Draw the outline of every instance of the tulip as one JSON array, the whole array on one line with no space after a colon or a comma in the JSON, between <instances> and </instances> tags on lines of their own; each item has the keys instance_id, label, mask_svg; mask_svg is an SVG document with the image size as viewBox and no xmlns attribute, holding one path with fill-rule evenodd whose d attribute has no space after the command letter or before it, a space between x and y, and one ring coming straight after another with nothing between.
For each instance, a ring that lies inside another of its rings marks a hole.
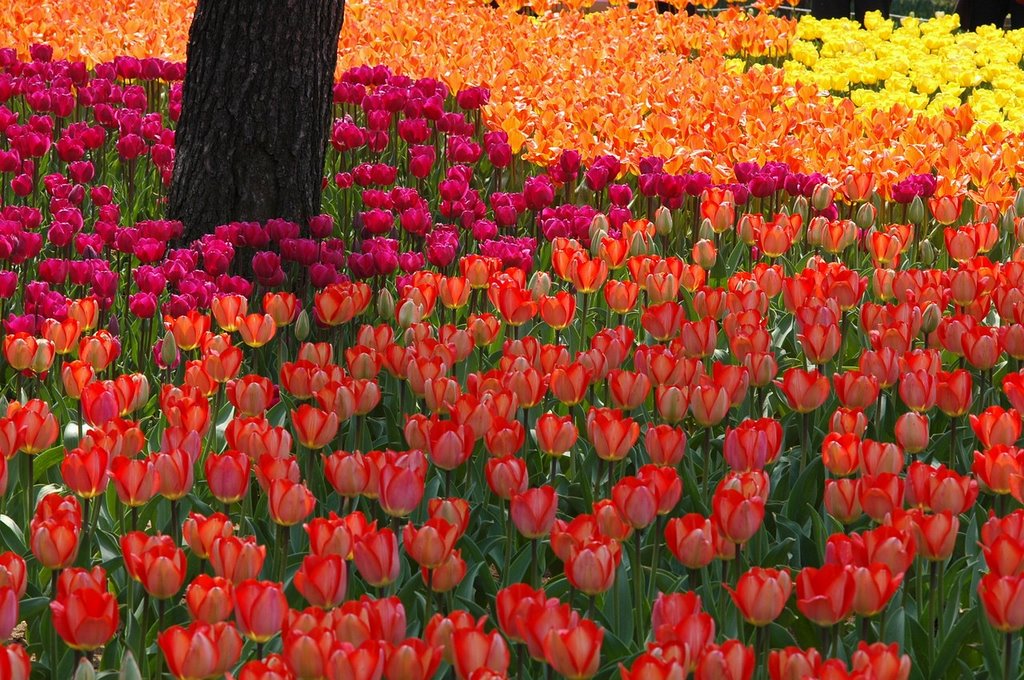
<instances>
[{"instance_id":1,"label":"tulip","mask_svg":"<svg viewBox=\"0 0 1024 680\"><path fill-rule=\"evenodd\" d=\"M220 537L232 536L234 532L234 526L223 513L212 513L208 518L198 513L191 512L182 525L182 536L194 554L201 559L205 559L209 557L215 540Z\"/></svg>"},{"instance_id":2,"label":"tulip","mask_svg":"<svg viewBox=\"0 0 1024 680\"><path fill-rule=\"evenodd\" d=\"M421 569L421 574L426 585L435 593L444 593L451 590L461 583L467 574L468 567L459 550L453 550L442 564L433 570Z\"/></svg>"},{"instance_id":3,"label":"tulip","mask_svg":"<svg viewBox=\"0 0 1024 680\"><path fill-rule=\"evenodd\" d=\"M363 579L369 584L375 587L380 588L391 583L398 577L400 566L398 555L398 545L396 536L389 528L378 531L369 531L355 542L353 555L356 567Z\"/></svg>"},{"instance_id":4,"label":"tulip","mask_svg":"<svg viewBox=\"0 0 1024 680\"><path fill-rule=\"evenodd\" d=\"M245 581L258 577L266 557L266 547L261 545L257 544L255 537L226 536L215 538L210 549L210 562L215 574L228 580L237 585Z\"/></svg>"},{"instance_id":5,"label":"tulip","mask_svg":"<svg viewBox=\"0 0 1024 680\"><path fill-rule=\"evenodd\" d=\"M758 496L745 497L741 491L734 489L720 489L715 492L712 500L713 510L712 518L721 534L732 542L741 545L747 542L759 529L763 520L765 512L764 500Z\"/></svg>"},{"instance_id":6,"label":"tulip","mask_svg":"<svg viewBox=\"0 0 1024 680\"><path fill-rule=\"evenodd\" d=\"M710 520L696 513L690 513L678 518L671 519L667 522L665 530L665 538L669 549L678 561L690 569L700 569L708 565L715 556L715 526Z\"/></svg>"},{"instance_id":7,"label":"tulip","mask_svg":"<svg viewBox=\"0 0 1024 680\"><path fill-rule=\"evenodd\" d=\"M54 629L70 648L81 651L91 651L108 643L115 633L119 624L119 611L116 597L104 588L80 588L65 594L50 602L50 607Z\"/></svg>"},{"instance_id":8,"label":"tulip","mask_svg":"<svg viewBox=\"0 0 1024 680\"><path fill-rule=\"evenodd\" d=\"M160 542L148 546L138 553L125 555L126 561L130 561L132 565L129 570L141 583L147 594L156 599L169 599L179 592L184 582L186 573L186 559L184 551L166 543Z\"/></svg>"},{"instance_id":9,"label":"tulip","mask_svg":"<svg viewBox=\"0 0 1024 680\"><path fill-rule=\"evenodd\" d=\"M213 496L225 504L235 503L242 499L248 491L251 467L251 462L248 456L236 450L230 449L220 454L214 454L208 455L204 464L204 470L207 483Z\"/></svg>"},{"instance_id":10,"label":"tulip","mask_svg":"<svg viewBox=\"0 0 1024 680\"><path fill-rule=\"evenodd\" d=\"M823 404L829 395L829 384L827 378L814 369L809 371L798 368L791 368L784 372L782 381L777 381L776 385L781 389L791 408L800 413L808 413L815 410Z\"/></svg>"},{"instance_id":11,"label":"tulip","mask_svg":"<svg viewBox=\"0 0 1024 680\"><path fill-rule=\"evenodd\" d=\"M600 652L605 632L592 621L583 619L574 627L564 630L550 630L544 640L544 655L547 662L557 673L571 680L585 680L596 675L600 667Z\"/></svg>"},{"instance_id":12,"label":"tulip","mask_svg":"<svg viewBox=\"0 0 1024 680\"><path fill-rule=\"evenodd\" d=\"M305 485L293 482L288 479L277 479L270 484L269 493L269 511L272 520L280 526L287 527L297 524L307 517L313 510L317 500Z\"/></svg>"},{"instance_id":13,"label":"tulip","mask_svg":"<svg viewBox=\"0 0 1024 680\"><path fill-rule=\"evenodd\" d=\"M781 614L792 590L792 584L788 571L754 567L741 575L734 589L726 585L735 605L745 620L756 626L764 626L773 621Z\"/></svg>"},{"instance_id":14,"label":"tulip","mask_svg":"<svg viewBox=\"0 0 1024 680\"><path fill-rule=\"evenodd\" d=\"M296 589L310 604L317 607L330 608L337 606L344 601L348 583L347 566L344 556L336 555L309 555L304 558L302 565L295 575L293 581Z\"/></svg>"},{"instance_id":15,"label":"tulip","mask_svg":"<svg viewBox=\"0 0 1024 680\"><path fill-rule=\"evenodd\" d=\"M186 590L185 601L190 614L194 620L212 624L224 621L231 615L233 607L233 587L230 581L221 577L212 577L206 574L199 574L191 583Z\"/></svg>"},{"instance_id":16,"label":"tulip","mask_svg":"<svg viewBox=\"0 0 1024 680\"><path fill-rule=\"evenodd\" d=\"M424 641L417 638L409 638L391 649L386 661L384 669L384 680L429 680L434 677L442 658L440 650Z\"/></svg>"},{"instance_id":17,"label":"tulip","mask_svg":"<svg viewBox=\"0 0 1024 680\"><path fill-rule=\"evenodd\" d=\"M597 538L572 549L565 565L566 577L573 587L591 596L607 591L614 582L616 569L621 561L621 549L618 543L610 539Z\"/></svg>"},{"instance_id":18,"label":"tulip","mask_svg":"<svg viewBox=\"0 0 1024 680\"><path fill-rule=\"evenodd\" d=\"M451 634L453 664L458 680L468 680L476 677L482 668L501 674L506 673L510 662L510 654L504 638L495 631L487 633L475 628L454 630Z\"/></svg>"},{"instance_id":19,"label":"tulip","mask_svg":"<svg viewBox=\"0 0 1024 680\"><path fill-rule=\"evenodd\" d=\"M695 680L714 680L718 679L741 680L749 680L753 675L755 668L755 662L754 649L746 646L737 640L729 640L720 645L710 645L705 649L698 662L694 675Z\"/></svg>"},{"instance_id":20,"label":"tulip","mask_svg":"<svg viewBox=\"0 0 1024 680\"><path fill-rule=\"evenodd\" d=\"M430 570L440 566L447 558L459 536L458 527L440 518L428 520L420 529L416 529L414 525L410 523L403 528L403 545L408 555L423 568Z\"/></svg>"},{"instance_id":21,"label":"tulip","mask_svg":"<svg viewBox=\"0 0 1024 680\"><path fill-rule=\"evenodd\" d=\"M510 507L510 515L513 522L520 534L529 539L536 539L548 535L554 522L557 509L558 498L553 486L543 486L536 488L532 488L522 493L512 496Z\"/></svg>"},{"instance_id":22,"label":"tulip","mask_svg":"<svg viewBox=\"0 0 1024 680\"><path fill-rule=\"evenodd\" d=\"M790 646L782 650L771 650L768 661L768 668L770 680L801 680L806 677L818 675L822 660L820 654L814 649L803 650L799 648Z\"/></svg>"},{"instance_id":23,"label":"tulip","mask_svg":"<svg viewBox=\"0 0 1024 680\"><path fill-rule=\"evenodd\" d=\"M1024 576L1020 575L1012 576L1000 576L996 574L987 574L979 581L978 592L989 622L993 627L1002 632L1009 633L1014 633L1024 628Z\"/></svg>"},{"instance_id":24,"label":"tulip","mask_svg":"<svg viewBox=\"0 0 1024 680\"><path fill-rule=\"evenodd\" d=\"M305 447L312 450L321 449L334 439L338 430L338 415L332 412L327 412L307 404L303 404L291 412L292 424L298 441Z\"/></svg>"},{"instance_id":25,"label":"tulip","mask_svg":"<svg viewBox=\"0 0 1024 680\"><path fill-rule=\"evenodd\" d=\"M11 680L28 680L31 672L31 661L28 654L23 647L17 644L11 644L9 645L0 645L0 677L8 678Z\"/></svg>"},{"instance_id":26,"label":"tulip","mask_svg":"<svg viewBox=\"0 0 1024 680\"><path fill-rule=\"evenodd\" d=\"M797 607L806 617L819 626L830 626L845 620L852 611L855 589L855 584L852 576L847 568L837 565L827 564L819 569L808 567L802 569L797 580Z\"/></svg>"},{"instance_id":27,"label":"tulip","mask_svg":"<svg viewBox=\"0 0 1024 680\"><path fill-rule=\"evenodd\" d=\"M258 644L267 642L282 629L288 608L281 584L269 581L258 581L254 579L248 579L236 585L234 592L236 623L241 634Z\"/></svg>"},{"instance_id":28,"label":"tulip","mask_svg":"<svg viewBox=\"0 0 1024 680\"><path fill-rule=\"evenodd\" d=\"M864 567L857 566L851 568L855 593L852 607L855 614L866 617L874 616L883 610L902 583L904 573L894 574L887 565L877 562Z\"/></svg>"},{"instance_id":29,"label":"tulip","mask_svg":"<svg viewBox=\"0 0 1024 680\"><path fill-rule=\"evenodd\" d=\"M561 417L549 412L543 414L537 419L535 427L535 435L539 450L547 455L554 456L560 456L569 452L576 443L578 436L578 432L572 417L568 416Z\"/></svg>"},{"instance_id":30,"label":"tulip","mask_svg":"<svg viewBox=\"0 0 1024 680\"><path fill-rule=\"evenodd\" d=\"M213 675L220 664L219 651L212 637L212 628L209 623L197 622L186 628L174 626L159 633L157 641L167 663L167 667L172 676L183 679L204 678Z\"/></svg>"}]
</instances>

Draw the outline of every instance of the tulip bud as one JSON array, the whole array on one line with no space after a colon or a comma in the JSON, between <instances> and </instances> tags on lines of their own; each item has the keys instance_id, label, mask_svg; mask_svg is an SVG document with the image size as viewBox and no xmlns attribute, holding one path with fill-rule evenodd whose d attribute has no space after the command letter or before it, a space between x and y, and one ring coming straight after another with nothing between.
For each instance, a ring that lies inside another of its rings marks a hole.
<instances>
[{"instance_id":1,"label":"tulip bud","mask_svg":"<svg viewBox=\"0 0 1024 680\"><path fill-rule=\"evenodd\" d=\"M638 231L633 233L630 243L629 251L631 255L646 255L650 253L651 247L651 243L644 236L642 232Z\"/></svg>"},{"instance_id":2,"label":"tulip bud","mask_svg":"<svg viewBox=\"0 0 1024 680\"><path fill-rule=\"evenodd\" d=\"M108 324L108 329L112 335L120 336L120 328L118 318L116 314L111 314Z\"/></svg>"},{"instance_id":3,"label":"tulip bud","mask_svg":"<svg viewBox=\"0 0 1024 680\"><path fill-rule=\"evenodd\" d=\"M916 225L922 223L925 218L926 212L925 204L924 203L920 196L915 196L909 206L907 215L909 222Z\"/></svg>"},{"instance_id":4,"label":"tulip bud","mask_svg":"<svg viewBox=\"0 0 1024 680\"><path fill-rule=\"evenodd\" d=\"M608 236L607 232L599 229L593 229L591 237L590 252L593 257L599 257L601 249L601 241Z\"/></svg>"},{"instance_id":5,"label":"tulip bud","mask_svg":"<svg viewBox=\"0 0 1024 680\"><path fill-rule=\"evenodd\" d=\"M177 345L173 333L167 330L162 343L160 356L161 360L165 366L173 366L177 359Z\"/></svg>"},{"instance_id":6,"label":"tulip bud","mask_svg":"<svg viewBox=\"0 0 1024 680\"><path fill-rule=\"evenodd\" d=\"M378 313L381 318L390 318L394 315L395 307L395 303L394 298L389 289L383 287L378 294L377 299L377 309Z\"/></svg>"},{"instance_id":7,"label":"tulip bud","mask_svg":"<svg viewBox=\"0 0 1024 680\"><path fill-rule=\"evenodd\" d=\"M666 206L659 206L655 213L654 218L655 230L658 235L667 235L673 231L674 223L671 211Z\"/></svg>"},{"instance_id":8,"label":"tulip bud","mask_svg":"<svg viewBox=\"0 0 1024 680\"><path fill-rule=\"evenodd\" d=\"M694 262L704 268L709 269L713 268L717 259L717 253L713 241L706 239L700 239L694 246L692 250L692 257Z\"/></svg>"},{"instance_id":9,"label":"tulip bud","mask_svg":"<svg viewBox=\"0 0 1024 680\"><path fill-rule=\"evenodd\" d=\"M700 239L713 239L715 232L711 222L708 218L704 218L701 223L698 234Z\"/></svg>"},{"instance_id":10,"label":"tulip bud","mask_svg":"<svg viewBox=\"0 0 1024 680\"><path fill-rule=\"evenodd\" d=\"M806 224L809 216L809 206L806 197L802 196L798 196L793 204L793 213L800 215L802 223ZM783 205L783 210L786 208Z\"/></svg>"},{"instance_id":11,"label":"tulip bud","mask_svg":"<svg viewBox=\"0 0 1024 680\"><path fill-rule=\"evenodd\" d=\"M927 335L936 329L942 317L942 313L937 304L933 302L927 304L922 314L921 330Z\"/></svg>"},{"instance_id":12,"label":"tulip bud","mask_svg":"<svg viewBox=\"0 0 1024 680\"><path fill-rule=\"evenodd\" d=\"M131 651L125 651L121 661L121 668L118 674L118 680L142 680L140 669Z\"/></svg>"},{"instance_id":13,"label":"tulip bud","mask_svg":"<svg viewBox=\"0 0 1024 680\"><path fill-rule=\"evenodd\" d=\"M308 338L310 333L310 325L309 316L305 309L302 309L298 314L294 328L294 332L296 339L302 342Z\"/></svg>"},{"instance_id":14,"label":"tulip bud","mask_svg":"<svg viewBox=\"0 0 1024 680\"><path fill-rule=\"evenodd\" d=\"M1013 207L1017 215L1024 214L1024 187L1018 189L1013 202Z\"/></svg>"},{"instance_id":15,"label":"tulip bud","mask_svg":"<svg viewBox=\"0 0 1024 680\"><path fill-rule=\"evenodd\" d=\"M823 231L828 224L828 220L822 216L816 216L810 220L806 235L807 244L813 247L821 246L821 236Z\"/></svg>"},{"instance_id":16,"label":"tulip bud","mask_svg":"<svg viewBox=\"0 0 1024 680\"><path fill-rule=\"evenodd\" d=\"M422 310L414 300L408 299L400 307L398 313L398 321L400 326L404 329L411 327L414 323L418 323L422 318Z\"/></svg>"},{"instance_id":17,"label":"tulip bud","mask_svg":"<svg viewBox=\"0 0 1024 680\"><path fill-rule=\"evenodd\" d=\"M817 186L812 193L811 202L812 207L819 212L827 209L832 204L834 196L834 190L827 184L822 183Z\"/></svg>"},{"instance_id":18,"label":"tulip bud","mask_svg":"<svg viewBox=\"0 0 1024 680\"><path fill-rule=\"evenodd\" d=\"M876 210L874 206L869 203L864 203L858 210L855 217L855 223L859 228L864 229L874 225L876 214Z\"/></svg>"},{"instance_id":19,"label":"tulip bud","mask_svg":"<svg viewBox=\"0 0 1024 680\"><path fill-rule=\"evenodd\" d=\"M1000 218L999 222L1000 232L1007 233L1014 230L1017 220L1017 214L1013 205L1010 205Z\"/></svg>"},{"instance_id":20,"label":"tulip bud","mask_svg":"<svg viewBox=\"0 0 1024 680\"><path fill-rule=\"evenodd\" d=\"M931 265L935 260L935 249L930 241L924 241L920 244L919 257L921 264L926 265Z\"/></svg>"},{"instance_id":21,"label":"tulip bud","mask_svg":"<svg viewBox=\"0 0 1024 680\"><path fill-rule=\"evenodd\" d=\"M589 226L588 232L592 242L600 242L601 236L606 236L609 228L609 223L607 217L603 214L600 213L595 215ZM601 235L595 235L599 233Z\"/></svg>"},{"instance_id":22,"label":"tulip bud","mask_svg":"<svg viewBox=\"0 0 1024 680\"><path fill-rule=\"evenodd\" d=\"M96 675L93 666L87 659L83 658L79 662L72 680L95 680Z\"/></svg>"},{"instance_id":23,"label":"tulip bud","mask_svg":"<svg viewBox=\"0 0 1024 680\"><path fill-rule=\"evenodd\" d=\"M536 271L531 278L529 286L535 301L539 301L540 299L548 294L551 288L551 278L546 272L540 271Z\"/></svg>"}]
</instances>

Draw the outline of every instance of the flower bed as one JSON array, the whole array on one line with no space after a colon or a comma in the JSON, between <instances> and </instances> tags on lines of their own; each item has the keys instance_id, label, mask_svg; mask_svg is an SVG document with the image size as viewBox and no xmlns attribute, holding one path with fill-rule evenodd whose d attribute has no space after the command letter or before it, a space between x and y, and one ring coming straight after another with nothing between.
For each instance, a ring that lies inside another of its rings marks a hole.
<instances>
[{"instance_id":1,"label":"flower bed","mask_svg":"<svg viewBox=\"0 0 1024 680\"><path fill-rule=\"evenodd\" d=\"M72 677L78 663L139 676L340 678L515 677L883 678L1002 677L1018 667L1024 623L1024 456L1019 448L1024 398L1023 198L1014 183L1016 137L1005 136L1001 154L970 135L966 111L912 120L896 111L865 120L850 103L784 108L842 118L857 134L803 122L773 146L766 137L724 145L710 173L647 155L627 160L562 151L541 167L516 154L514 135L488 127L490 91L397 75L385 67L345 70L336 87L324 215L307 225L234 223L187 247L175 243L182 226L160 218L172 160L182 67L159 59L121 58L89 69L36 46L28 59L0 50L1 112L0 304L4 325L0 430L0 637L0 677ZM886 125L899 125L917 156L846 168L861 135L882 141ZM794 157L813 138L821 155ZM789 164L774 159L779 147L795 154Z\"/></svg>"}]
</instances>

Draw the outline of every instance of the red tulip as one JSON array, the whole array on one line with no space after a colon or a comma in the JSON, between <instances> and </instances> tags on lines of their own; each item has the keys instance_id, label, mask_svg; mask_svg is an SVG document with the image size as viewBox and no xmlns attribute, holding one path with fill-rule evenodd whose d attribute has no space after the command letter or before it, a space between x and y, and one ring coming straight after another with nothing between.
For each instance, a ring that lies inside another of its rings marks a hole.
<instances>
[{"instance_id":1,"label":"red tulip","mask_svg":"<svg viewBox=\"0 0 1024 680\"><path fill-rule=\"evenodd\" d=\"M249 537L227 536L214 539L210 553L210 563L216 575L227 579L236 585L244 581L258 577L263 565L266 554L266 547L258 544L255 537Z\"/></svg>"},{"instance_id":2,"label":"red tulip","mask_svg":"<svg viewBox=\"0 0 1024 680\"><path fill-rule=\"evenodd\" d=\"M858 648L853 654L851 660L851 666L854 673L860 673L884 680L907 680L911 671L911 658L905 654L900 655L898 645L894 644L887 645L881 642L870 644L862 640L858 644Z\"/></svg>"},{"instance_id":3,"label":"red tulip","mask_svg":"<svg viewBox=\"0 0 1024 680\"><path fill-rule=\"evenodd\" d=\"M698 662L694 676L694 680L749 680L753 675L755 667L754 648L745 646L738 640L729 640L720 645L711 644L705 649Z\"/></svg>"},{"instance_id":4,"label":"red tulip","mask_svg":"<svg viewBox=\"0 0 1024 680\"><path fill-rule=\"evenodd\" d=\"M380 469L379 488L379 501L383 510L389 515L395 517L403 517L409 514L420 504L425 490L425 470L417 466L411 467L395 464L387 463Z\"/></svg>"},{"instance_id":5,"label":"red tulip","mask_svg":"<svg viewBox=\"0 0 1024 680\"><path fill-rule=\"evenodd\" d=\"M524 492L528 487L528 470L525 461L512 456L497 458L492 458L487 461L485 468L485 476L489 489L502 500L509 501L513 495Z\"/></svg>"},{"instance_id":6,"label":"red tulip","mask_svg":"<svg viewBox=\"0 0 1024 680\"><path fill-rule=\"evenodd\" d=\"M0 677L7 678L10 680L29 680L31 669L31 661L28 654L23 647L17 644L11 644L9 645L0 645Z\"/></svg>"},{"instance_id":7,"label":"red tulip","mask_svg":"<svg viewBox=\"0 0 1024 680\"><path fill-rule=\"evenodd\" d=\"M69 647L76 650L89 651L107 644L114 634L119 624L119 615L117 599L113 594L107 591L104 583L102 588L82 587L60 595L50 603L53 625L56 631Z\"/></svg>"},{"instance_id":8,"label":"red tulip","mask_svg":"<svg viewBox=\"0 0 1024 680\"><path fill-rule=\"evenodd\" d=\"M185 597L186 604L193 619L211 624L226 620L232 614L233 604L233 587L230 581L221 577L212 577L206 574L199 574L191 583L186 590Z\"/></svg>"},{"instance_id":9,"label":"red tulip","mask_svg":"<svg viewBox=\"0 0 1024 680\"><path fill-rule=\"evenodd\" d=\"M251 467L251 461L248 456L232 448L220 454L212 454L207 456L204 466L205 477L211 492L216 499L226 504L237 502L243 498L248 491Z\"/></svg>"},{"instance_id":10,"label":"red tulip","mask_svg":"<svg viewBox=\"0 0 1024 680\"><path fill-rule=\"evenodd\" d=\"M421 567L429 570L440 566L447 558L459 536L458 527L440 518L428 520L419 530L411 522L403 527L403 545L407 554Z\"/></svg>"},{"instance_id":11,"label":"red tulip","mask_svg":"<svg viewBox=\"0 0 1024 680\"><path fill-rule=\"evenodd\" d=\"M465 561L461 556L461 551L456 549L452 551L441 565L432 570L421 569L421 574L426 585L435 593L446 593L461 583L467 574L468 567Z\"/></svg>"},{"instance_id":12,"label":"red tulip","mask_svg":"<svg viewBox=\"0 0 1024 680\"><path fill-rule=\"evenodd\" d=\"M648 426L645 431L644 436L645 447L652 464L673 467L679 464L685 455L687 436L685 430L666 424L654 426Z\"/></svg>"},{"instance_id":13,"label":"red tulip","mask_svg":"<svg viewBox=\"0 0 1024 680\"><path fill-rule=\"evenodd\" d=\"M640 425L631 418L624 417L621 412L615 409L599 408L592 408L588 413L586 421L587 434L594 448L596 454L600 459L614 462L625 458L635 444L639 437Z\"/></svg>"},{"instance_id":14,"label":"red tulip","mask_svg":"<svg viewBox=\"0 0 1024 680\"><path fill-rule=\"evenodd\" d=\"M715 527L711 520L695 513L690 513L678 518L671 519L667 522L665 530L665 538L669 549L679 562L690 569L699 569L709 565L715 555Z\"/></svg>"},{"instance_id":15,"label":"red tulip","mask_svg":"<svg viewBox=\"0 0 1024 680\"><path fill-rule=\"evenodd\" d=\"M734 589L726 585L735 605L745 620L756 626L764 626L773 621L781 614L792 591L792 583L788 571L754 567L741 575Z\"/></svg>"},{"instance_id":16,"label":"red tulip","mask_svg":"<svg viewBox=\"0 0 1024 680\"><path fill-rule=\"evenodd\" d=\"M800 413L808 413L823 405L829 394L830 388L827 378L816 370L807 370L799 368L790 368L784 372L782 381L776 381L776 385L782 390L791 408Z\"/></svg>"},{"instance_id":17,"label":"red tulip","mask_svg":"<svg viewBox=\"0 0 1024 680\"><path fill-rule=\"evenodd\" d=\"M277 479L271 483L269 491L269 510L271 518L274 522L282 526L292 526L299 523L312 512L316 502L315 498L306 486L300 483L295 483L287 479Z\"/></svg>"},{"instance_id":18,"label":"red tulip","mask_svg":"<svg viewBox=\"0 0 1024 680\"><path fill-rule=\"evenodd\" d=\"M7 586L0 586L0 638L5 640L10 638L12 632L20 619L19 614L19 602L17 593L14 588Z\"/></svg>"},{"instance_id":19,"label":"red tulip","mask_svg":"<svg viewBox=\"0 0 1024 680\"><path fill-rule=\"evenodd\" d=\"M174 626L159 633L157 641L167 663L167 667L172 676L183 679L204 678L214 675L220 663L219 651L213 639L211 624L196 621L187 628Z\"/></svg>"},{"instance_id":20,"label":"red tulip","mask_svg":"<svg viewBox=\"0 0 1024 680\"><path fill-rule=\"evenodd\" d=\"M386 656L386 649L378 640L368 640L357 646L344 642L336 646L329 659L327 677L332 680L376 680L380 678L383 672Z\"/></svg>"},{"instance_id":21,"label":"red tulip","mask_svg":"<svg viewBox=\"0 0 1024 680\"><path fill-rule=\"evenodd\" d=\"M536 539L548 535L554 522L557 510L558 498L553 487L545 485L541 487L529 489L521 494L517 494L512 497L509 511L512 520L520 534L527 538Z\"/></svg>"},{"instance_id":22,"label":"red tulip","mask_svg":"<svg viewBox=\"0 0 1024 680\"><path fill-rule=\"evenodd\" d=\"M998 406L993 406L986 409L979 415L970 414L969 419L976 436L985 448L990 448L1000 445L1012 446L1020 439L1022 426L1021 417L1016 409L1004 409Z\"/></svg>"},{"instance_id":23,"label":"red tulip","mask_svg":"<svg viewBox=\"0 0 1024 680\"><path fill-rule=\"evenodd\" d=\"M831 626L846 619L851 614L855 592L855 584L852 576L847 568L839 565L827 564L819 569L808 567L802 569L797 580L797 607L806 617L819 626Z\"/></svg>"},{"instance_id":24,"label":"red tulip","mask_svg":"<svg viewBox=\"0 0 1024 680\"><path fill-rule=\"evenodd\" d=\"M291 412L293 429L299 442L305 447L312 450L321 449L334 439L338 430L338 417L336 413L322 410L307 404L303 404Z\"/></svg>"},{"instance_id":25,"label":"red tulip","mask_svg":"<svg viewBox=\"0 0 1024 680\"><path fill-rule=\"evenodd\" d=\"M883 563L876 562L865 567L857 566L851 567L855 593L852 606L854 611L858 616L871 617L882 611L899 588L905 575L901 573L895 574Z\"/></svg>"},{"instance_id":26,"label":"red tulip","mask_svg":"<svg viewBox=\"0 0 1024 680\"><path fill-rule=\"evenodd\" d=\"M232 536L234 532L234 526L223 513L216 512L207 517L191 511L182 526L182 534L185 541L195 555L201 559L209 558L214 542L217 538Z\"/></svg>"},{"instance_id":27,"label":"red tulip","mask_svg":"<svg viewBox=\"0 0 1024 680\"><path fill-rule=\"evenodd\" d=\"M721 534L732 542L741 545L745 543L756 534L762 523L765 512L765 506L763 498L756 496L746 497L743 492L733 489L717 489L712 499L713 513L712 518Z\"/></svg>"},{"instance_id":28,"label":"red tulip","mask_svg":"<svg viewBox=\"0 0 1024 680\"><path fill-rule=\"evenodd\" d=\"M296 589L311 605L330 609L344 601L348 584L347 565L344 557L337 555L309 555L304 558L302 565L295 575L293 581Z\"/></svg>"},{"instance_id":29,"label":"red tulip","mask_svg":"<svg viewBox=\"0 0 1024 680\"><path fill-rule=\"evenodd\" d=\"M395 534L388 528L378 531L369 531L356 541L354 547L354 561L361 577L370 585L380 588L394 581L398 577L400 566L397 539Z\"/></svg>"},{"instance_id":30,"label":"red tulip","mask_svg":"<svg viewBox=\"0 0 1024 680\"><path fill-rule=\"evenodd\" d=\"M589 620L583 618L575 627L559 630L553 629L548 632L544 641L544 655L547 662L557 673L570 680L585 680L596 675L600 667L600 652L605 631Z\"/></svg>"},{"instance_id":31,"label":"red tulip","mask_svg":"<svg viewBox=\"0 0 1024 680\"><path fill-rule=\"evenodd\" d=\"M1024 576L1020 575L1012 576L1000 576L996 574L987 574L979 581L978 592L990 624L999 631L1009 633L1016 632L1024 628Z\"/></svg>"},{"instance_id":32,"label":"red tulip","mask_svg":"<svg viewBox=\"0 0 1024 680\"><path fill-rule=\"evenodd\" d=\"M159 489L159 475L153 462L149 459L143 460L133 459L122 456L115 456L110 463L110 471L119 500L130 507L137 507L143 505L156 495Z\"/></svg>"},{"instance_id":33,"label":"red tulip","mask_svg":"<svg viewBox=\"0 0 1024 680\"><path fill-rule=\"evenodd\" d=\"M287 601L284 595L281 584L269 581L258 581L254 579L248 579L236 585L234 592L236 621L239 630L244 636L257 643L265 643L282 630L288 608Z\"/></svg>"},{"instance_id":34,"label":"red tulip","mask_svg":"<svg viewBox=\"0 0 1024 680\"><path fill-rule=\"evenodd\" d=\"M169 599L179 592L184 582L187 566L184 551L164 542L155 542L148 545L140 552L126 554L124 558L132 563L128 573L135 574L145 590L152 597L158 599Z\"/></svg>"},{"instance_id":35,"label":"red tulip","mask_svg":"<svg viewBox=\"0 0 1024 680\"><path fill-rule=\"evenodd\" d=\"M108 470L109 454L105 449L98 447L90 447L89 449L77 448L67 452L61 464L61 472L66 484L71 491L82 498L93 498L103 493L107 486L109 479Z\"/></svg>"},{"instance_id":36,"label":"red tulip","mask_svg":"<svg viewBox=\"0 0 1024 680\"><path fill-rule=\"evenodd\" d=\"M572 549L565 565L566 578L574 588L592 596L608 590L614 583L616 569L621 561L621 547L616 541L606 538L596 538L580 546Z\"/></svg>"},{"instance_id":37,"label":"red tulip","mask_svg":"<svg viewBox=\"0 0 1024 680\"><path fill-rule=\"evenodd\" d=\"M336 513L332 512L326 517L315 518L303 527L309 537L310 549L311 554L322 556L332 554L347 559L351 556L352 551L353 537L344 519L339 517Z\"/></svg>"},{"instance_id":38,"label":"red tulip","mask_svg":"<svg viewBox=\"0 0 1024 680\"><path fill-rule=\"evenodd\" d=\"M451 643L454 669L458 680L467 680L478 677L478 673L484 669L501 674L506 673L510 662L510 654L503 637L495 631L487 633L475 628L453 630L451 634Z\"/></svg>"},{"instance_id":39,"label":"red tulip","mask_svg":"<svg viewBox=\"0 0 1024 680\"><path fill-rule=\"evenodd\" d=\"M803 650L796 647L788 647L782 650L772 650L769 655L768 664L769 677L773 680L802 680L808 677L817 677L822 660L820 654L814 649Z\"/></svg>"}]
</instances>

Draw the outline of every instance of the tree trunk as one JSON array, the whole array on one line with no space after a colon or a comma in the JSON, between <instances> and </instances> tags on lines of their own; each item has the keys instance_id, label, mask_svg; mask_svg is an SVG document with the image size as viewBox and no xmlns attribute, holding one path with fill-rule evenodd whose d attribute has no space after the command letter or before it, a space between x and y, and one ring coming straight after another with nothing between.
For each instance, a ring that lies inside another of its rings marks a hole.
<instances>
[{"instance_id":1,"label":"tree trunk","mask_svg":"<svg viewBox=\"0 0 1024 680\"><path fill-rule=\"evenodd\" d=\"M168 215L185 224L184 241L191 242L219 225L234 221L263 221L278 217L304 223L319 212L326 145L331 123L333 78L337 59L337 45L344 14L344 0L199 0L190 29L181 116L176 134L176 154Z\"/></svg>"}]
</instances>

